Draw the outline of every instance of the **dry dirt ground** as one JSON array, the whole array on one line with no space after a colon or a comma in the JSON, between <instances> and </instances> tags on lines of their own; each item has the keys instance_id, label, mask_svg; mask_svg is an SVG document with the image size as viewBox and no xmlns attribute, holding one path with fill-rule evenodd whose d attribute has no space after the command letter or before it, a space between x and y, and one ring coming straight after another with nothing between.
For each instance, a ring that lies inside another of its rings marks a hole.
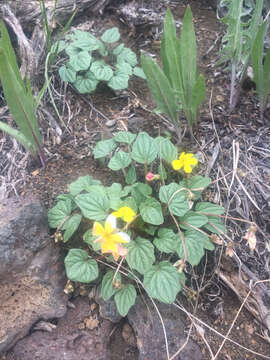
<instances>
[{"instance_id":1,"label":"dry dirt ground","mask_svg":"<svg viewBox=\"0 0 270 360\"><path fill-rule=\"evenodd\" d=\"M215 13L207 1L170 2L176 20L181 21L187 3L191 4L196 32L199 56L199 69L207 77L207 98L200 112L200 120L194 140L187 135L180 148L196 152L200 155L202 164L201 173L207 173L215 182L209 194L210 198L225 204L231 216L255 222L259 227L257 249L252 254L243 238L248 226L243 222L228 222L232 244L235 250L256 273L263 280L270 278L268 265L269 255L269 222L270 148L269 121L267 114L263 123L260 119L257 100L253 90L243 91L238 106L234 112L229 112L229 74L221 67L214 67L220 55L220 43L224 27L217 21ZM89 174L109 184L112 174L93 159L92 152L93 146L101 137L107 138L117 130L148 131L151 135L168 132L167 126L151 111L155 107L145 81L137 79L131 80L129 90L121 95L115 95L112 91L103 88L94 94L81 96L71 88L61 85L56 71L52 83L57 104L62 113L66 128L62 127L62 136L57 135L57 128L45 118L41 119L48 161L46 168L42 169L21 151L14 147L11 140L6 137L2 138L1 170L8 181L1 187L9 193L15 192L23 196L34 192L48 208L52 206L57 195L66 191L69 183L81 176ZM221 334L226 334L238 312L241 304L236 295L208 270L202 286L204 289L199 298L194 298L191 292L183 302L185 308L202 321L196 330L192 330L191 335L201 346L205 360L212 359L211 350L214 355L223 341L222 337L202 324L207 324ZM242 309L228 337L242 347L227 340L217 360L237 360L270 358L270 350L269 335L250 313ZM115 8L111 8L101 16L101 20L87 16L77 19L77 23L93 29L98 33L109 27L115 26L119 27L124 42L138 53L142 49L159 57L159 31L143 27L133 28L120 20ZM137 353L125 355L125 344L121 337L121 324L112 337L111 351L114 359L137 359ZM239 182L232 175L236 165ZM218 160L214 161L214 154L218 154ZM191 323L187 319L187 331ZM53 113L47 97L49 110ZM213 260L209 260L209 269Z\"/></svg>"}]
</instances>

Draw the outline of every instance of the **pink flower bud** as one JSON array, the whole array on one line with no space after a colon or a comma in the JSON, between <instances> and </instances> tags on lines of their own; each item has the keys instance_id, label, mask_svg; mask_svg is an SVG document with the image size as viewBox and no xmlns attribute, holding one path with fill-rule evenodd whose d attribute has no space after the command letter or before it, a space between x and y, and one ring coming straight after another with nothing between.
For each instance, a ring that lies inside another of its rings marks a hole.
<instances>
[{"instance_id":1,"label":"pink flower bud","mask_svg":"<svg viewBox=\"0 0 270 360\"><path fill-rule=\"evenodd\" d=\"M147 181L151 181L154 180L155 175L153 173L149 172L150 173L147 173L146 177L145 177Z\"/></svg>"}]
</instances>

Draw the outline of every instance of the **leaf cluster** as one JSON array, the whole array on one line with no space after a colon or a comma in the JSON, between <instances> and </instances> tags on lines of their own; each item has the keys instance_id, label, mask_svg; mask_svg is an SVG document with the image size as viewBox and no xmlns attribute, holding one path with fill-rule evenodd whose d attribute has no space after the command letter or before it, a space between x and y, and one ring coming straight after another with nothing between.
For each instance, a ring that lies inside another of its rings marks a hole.
<instances>
[{"instance_id":1,"label":"leaf cluster","mask_svg":"<svg viewBox=\"0 0 270 360\"><path fill-rule=\"evenodd\" d=\"M187 178L179 177L171 168L170 162L177 158L178 152L174 144L167 138L159 137L153 138L144 132L137 134L120 131L111 139L98 142L94 149L94 157L106 161L110 170L123 173L126 184L114 183L109 186L103 186L100 181L88 176L80 177L69 185L69 193L58 196L56 205L48 212L49 226L62 231L64 242L68 241L77 229L84 218L89 222L89 228L83 236L84 243L88 245L88 251L80 248L69 250L65 263L67 275L70 280L88 283L98 278L99 271L94 252L100 252L100 243L95 243L90 221L104 222L108 215L122 207L128 206L137 214L136 219L127 227L131 240L126 246L128 252L125 261L131 272L139 278L148 294L154 298L165 303L172 303L185 283L185 275L182 270L189 264L193 266L198 265L207 250L213 250L214 246L210 238L211 233L225 233L225 228L219 216L224 213L224 208L216 204L200 200L202 192L211 182L210 178L196 175ZM118 272L109 271L102 277L101 294L105 300L113 296L120 314L124 316L135 302L136 288L134 281L130 279L124 281ZM155 182L145 182L144 175L150 169L157 169L161 178ZM179 260L183 265L182 269L178 269Z\"/></svg>"},{"instance_id":2,"label":"leaf cluster","mask_svg":"<svg viewBox=\"0 0 270 360\"><path fill-rule=\"evenodd\" d=\"M20 73L16 58L16 56L11 43L7 29L3 21L0 19L0 32L1 36L0 41L0 79L5 97L10 111L17 125L18 129L16 129L5 123L0 120L0 130L4 131L12 136L34 155L39 154L42 162L45 164L45 156L42 149L42 140L40 135L36 113L37 102L33 96L29 78L24 82Z\"/></svg>"},{"instance_id":3,"label":"leaf cluster","mask_svg":"<svg viewBox=\"0 0 270 360\"><path fill-rule=\"evenodd\" d=\"M179 127L179 110L183 110L189 125L191 129L197 123L198 113L198 108L204 100L206 95L205 82L203 75L197 75L197 53L195 33L193 23L191 9L187 6L182 26L180 39L177 38L176 29L171 11L168 9L166 13L161 49L162 68L161 69L153 59L149 56L142 54L142 66L152 95L158 106L157 111L165 113L177 130ZM177 135L181 138L181 134Z\"/></svg>"},{"instance_id":4,"label":"leaf cluster","mask_svg":"<svg viewBox=\"0 0 270 360\"><path fill-rule=\"evenodd\" d=\"M62 80L73 84L76 89L81 93L91 93L95 91L99 82L105 82L108 86L114 90L120 90L128 88L128 83L130 76L135 75L145 79L144 73L141 68L137 66L138 61L135 53L130 49L125 47L123 43L119 43L120 35L118 28L115 27L107 29L99 39L92 35L91 33L79 30L74 30L72 34L68 36L62 44L66 54L68 57L67 63L59 68L59 74Z\"/></svg>"}]
</instances>

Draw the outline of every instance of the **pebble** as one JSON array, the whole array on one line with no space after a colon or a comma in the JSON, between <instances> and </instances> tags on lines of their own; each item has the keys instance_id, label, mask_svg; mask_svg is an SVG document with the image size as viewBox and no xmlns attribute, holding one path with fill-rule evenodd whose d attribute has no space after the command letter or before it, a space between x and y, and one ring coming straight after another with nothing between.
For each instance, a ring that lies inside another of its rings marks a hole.
<instances>
[{"instance_id":1,"label":"pebble","mask_svg":"<svg viewBox=\"0 0 270 360\"><path fill-rule=\"evenodd\" d=\"M111 127L115 125L116 124L116 120L112 119L114 120L109 120L104 124L108 127Z\"/></svg>"}]
</instances>

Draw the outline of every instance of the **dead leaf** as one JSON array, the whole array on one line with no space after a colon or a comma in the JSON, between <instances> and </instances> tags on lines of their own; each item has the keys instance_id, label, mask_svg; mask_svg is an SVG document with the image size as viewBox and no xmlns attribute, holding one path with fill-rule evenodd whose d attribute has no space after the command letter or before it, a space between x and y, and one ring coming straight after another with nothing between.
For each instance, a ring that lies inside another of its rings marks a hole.
<instances>
[{"instance_id":1,"label":"dead leaf","mask_svg":"<svg viewBox=\"0 0 270 360\"><path fill-rule=\"evenodd\" d=\"M246 234L245 235L244 239L246 239L248 243L250 250L253 252L256 247L256 235L257 227L255 225L251 225L248 230Z\"/></svg>"}]
</instances>

